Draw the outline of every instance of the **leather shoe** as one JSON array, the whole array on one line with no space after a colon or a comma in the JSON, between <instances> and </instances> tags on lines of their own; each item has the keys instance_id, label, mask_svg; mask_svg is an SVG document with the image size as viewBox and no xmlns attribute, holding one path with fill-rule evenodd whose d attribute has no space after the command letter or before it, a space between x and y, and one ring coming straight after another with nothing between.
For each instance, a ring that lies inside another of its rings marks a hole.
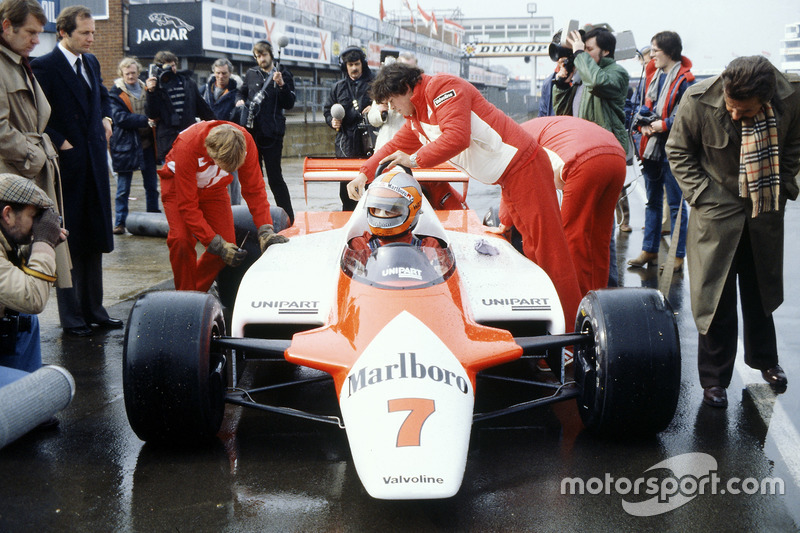
<instances>
[{"instance_id":1,"label":"leather shoe","mask_svg":"<svg viewBox=\"0 0 800 533\"><path fill-rule=\"evenodd\" d=\"M631 226L628 224L622 223L624 224L620 224L619 229L619 231L627 233L631 232L632 230Z\"/></svg>"},{"instance_id":2,"label":"leather shoe","mask_svg":"<svg viewBox=\"0 0 800 533\"><path fill-rule=\"evenodd\" d=\"M64 333L70 336L77 337L88 337L92 336L93 332L91 328L83 326L76 327L64 328Z\"/></svg>"},{"instance_id":3,"label":"leather shoe","mask_svg":"<svg viewBox=\"0 0 800 533\"><path fill-rule=\"evenodd\" d=\"M649 264L653 264L657 263L658 255L657 253L642 251L638 257L634 259L629 260L627 264L634 267L643 267Z\"/></svg>"},{"instance_id":4,"label":"leather shoe","mask_svg":"<svg viewBox=\"0 0 800 533\"><path fill-rule=\"evenodd\" d=\"M126 229L124 225L114 226L112 233L115 235L122 235L126 233Z\"/></svg>"},{"instance_id":5,"label":"leather shoe","mask_svg":"<svg viewBox=\"0 0 800 533\"><path fill-rule=\"evenodd\" d=\"M123 321L118 319L110 318L102 322L96 324L97 329L120 329L124 327Z\"/></svg>"},{"instance_id":6,"label":"leather shoe","mask_svg":"<svg viewBox=\"0 0 800 533\"><path fill-rule=\"evenodd\" d=\"M765 381L771 385L782 387L786 387L788 383L787 377L784 371L779 364L774 366L775 367L761 371L763 377Z\"/></svg>"},{"instance_id":7,"label":"leather shoe","mask_svg":"<svg viewBox=\"0 0 800 533\"><path fill-rule=\"evenodd\" d=\"M703 403L712 407L725 408L728 404L726 389L720 386L712 386L710 387L704 388L703 399Z\"/></svg>"}]
</instances>

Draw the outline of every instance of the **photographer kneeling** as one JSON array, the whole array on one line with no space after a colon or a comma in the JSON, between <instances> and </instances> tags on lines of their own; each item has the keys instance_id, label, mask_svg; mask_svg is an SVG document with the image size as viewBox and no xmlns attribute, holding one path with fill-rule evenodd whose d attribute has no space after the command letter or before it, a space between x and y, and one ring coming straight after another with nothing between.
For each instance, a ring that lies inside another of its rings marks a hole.
<instances>
[{"instance_id":1,"label":"photographer kneeling","mask_svg":"<svg viewBox=\"0 0 800 533\"><path fill-rule=\"evenodd\" d=\"M61 227L60 217L53 209L53 204L46 194L30 180L13 174L5 173L0 176L0 388L42 367L38 320L35 315L43 310L47 302L52 284L55 280L55 246L66 239L67 231Z\"/></svg>"}]
</instances>

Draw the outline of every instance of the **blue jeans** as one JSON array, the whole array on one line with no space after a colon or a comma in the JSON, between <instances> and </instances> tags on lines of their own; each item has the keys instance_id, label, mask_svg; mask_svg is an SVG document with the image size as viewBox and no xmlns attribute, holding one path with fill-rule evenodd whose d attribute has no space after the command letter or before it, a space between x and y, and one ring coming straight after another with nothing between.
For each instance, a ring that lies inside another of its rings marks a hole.
<instances>
[{"instance_id":1,"label":"blue jeans","mask_svg":"<svg viewBox=\"0 0 800 533\"><path fill-rule=\"evenodd\" d=\"M147 212L159 212L159 207L158 178L156 172L156 168L155 153L153 147L143 149L143 165L141 169L146 198L146 208ZM130 191L133 171L127 172L118 172L117 183L117 190L115 200L115 226L124 226L128 215L128 202Z\"/></svg>"},{"instance_id":2,"label":"blue jeans","mask_svg":"<svg viewBox=\"0 0 800 533\"><path fill-rule=\"evenodd\" d=\"M662 227L661 223L663 200L663 191L666 190L667 200L670 208L671 220L671 230L674 230L677 214L682 201L683 207L676 257L683 258L687 254L685 245L688 221L688 209L676 180L671 172L667 159L660 161L642 160L647 197L645 213L645 226L642 250L647 252L658 253L660 244Z\"/></svg>"},{"instance_id":3,"label":"blue jeans","mask_svg":"<svg viewBox=\"0 0 800 533\"><path fill-rule=\"evenodd\" d=\"M22 332L17 333L16 344L14 353L0 355L0 385L9 383L24 376L27 373L33 372L42 366L39 322L36 315L29 315L20 313L20 317L30 317L31 321L31 326L30 331Z\"/></svg>"}]
</instances>

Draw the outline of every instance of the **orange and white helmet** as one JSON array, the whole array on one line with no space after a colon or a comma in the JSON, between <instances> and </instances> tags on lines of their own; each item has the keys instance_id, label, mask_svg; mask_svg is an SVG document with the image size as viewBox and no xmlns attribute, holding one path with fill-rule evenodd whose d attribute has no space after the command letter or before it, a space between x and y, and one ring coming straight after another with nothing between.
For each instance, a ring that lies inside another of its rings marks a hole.
<instances>
[{"instance_id":1,"label":"orange and white helmet","mask_svg":"<svg viewBox=\"0 0 800 533\"><path fill-rule=\"evenodd\" d=\"M372 234L379 237L397 237L413 229L417 224L422 203L422 191L418 182L411 175L394 168L381 175L372 182L367 190L366 206L367 212L367 220Z\"/></svg>"}]
</instances>

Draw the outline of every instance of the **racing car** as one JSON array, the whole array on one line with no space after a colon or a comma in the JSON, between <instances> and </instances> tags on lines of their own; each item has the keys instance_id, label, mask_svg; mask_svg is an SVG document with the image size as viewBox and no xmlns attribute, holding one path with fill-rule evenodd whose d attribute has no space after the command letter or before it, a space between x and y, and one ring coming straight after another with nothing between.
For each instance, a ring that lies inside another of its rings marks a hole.
<instances>
[{"instance_id":1,"label":"racing car","mask_svg":"<svg viewBox=\"0 0 800 533\"><path fill-rule=\"evenodd\" d=\"M676 410L680 381L680 347L674 312L658 290L625 288L591 291L583 298L574 324L566 324L556 290L545 272L502 238L489 233L472 210L437 211L424 199L414 232L441 243L434 249L398 242L367 251L352 249L350 241L368 229L363 197L354 212L307 212L297 215L294 226L283 231L290 242L270 247L243 275L230 311L213 294L169 291L151 292L140 297L132 307L124 339L123 383L126 409L131 428L141 440L179 442L213 437L220 429L227 403L335 425L345 430L357 474L368 494L378 499L424 499L452 497L459 491L465 471L472 424L573 398L585 426L594 433L616 436L655 434L667 428ZM272 386L243 388L242 371L248 362L265 360L312 370L316 377L288 372L282 387L303 387L323 379L334 390L339 403L329 412L263 403L258 396ZM476 400L486 380L533 384L531 398L486 410L476 409Z\"/></svg>"}]
</instances>

